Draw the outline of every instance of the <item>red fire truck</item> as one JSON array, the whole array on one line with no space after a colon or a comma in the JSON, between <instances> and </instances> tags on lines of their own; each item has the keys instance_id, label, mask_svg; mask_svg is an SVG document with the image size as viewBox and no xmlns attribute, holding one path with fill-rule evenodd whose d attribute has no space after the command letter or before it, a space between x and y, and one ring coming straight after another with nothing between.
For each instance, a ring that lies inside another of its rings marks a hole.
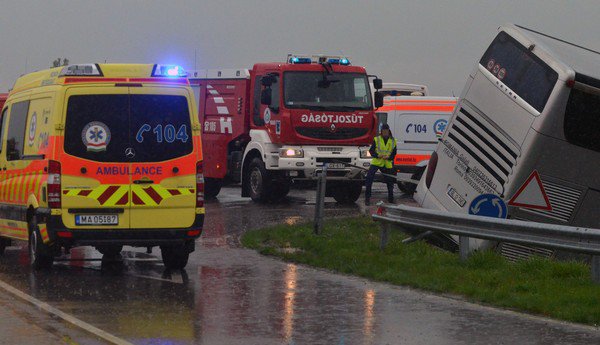
<instances>
[{"instance_id":1,"label":"red fire truck","mask_svg":"<svg viewBox=\"0 0 600 345\"><path fill-rule=\"evenodd\" d=\"M364 179L364 170L370 163L368 149L376 130L374 108L368 75L363 67L352 66L347 58L338 56L310 56L289 54L285 62L257 63L250 69L224 69L193 71L187 75L199 99L199 116L203 134L205 193L207 197L217 196L225 180L242 183L242 195L259 202L276 201L287 195L292 180L315 180L327 162L327 196L333 196L339 203L354 203L360 195ZM375 93L375 107L383 105L383 95ZM381 88L382 81L375 77L373 83L375 88Z\"/></svg>"}]
</instances>

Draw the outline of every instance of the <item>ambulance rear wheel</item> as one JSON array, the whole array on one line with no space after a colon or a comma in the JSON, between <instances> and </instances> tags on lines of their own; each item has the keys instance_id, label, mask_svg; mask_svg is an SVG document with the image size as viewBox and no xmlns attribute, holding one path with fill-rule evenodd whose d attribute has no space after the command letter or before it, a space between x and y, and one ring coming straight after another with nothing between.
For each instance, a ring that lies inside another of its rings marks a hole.
<instances>
[{"instance_id":1,"label":"ambulance rear wheel","mask_svg":"<svg viewBox=\"0 0 600 345\"><path fill-rule=\"evenodd\" d=\"M186 246L182 244L183 245L169 245L161 246L161 254L164 266L168 269L173 270L177 270L185 268L188 262L190 252Z\"/></svg>"},{"instance_id":2,"label":"ambulance rear wheel","mask_svg":"<svg viewBox=\"0 0 600 345\"><path fill-rule=\"evenodd\" d=\"M259 158L254 158L249 165L249 174L248 179L250 196L253 201L260 202L265 202L269 200L269 191L267 187L267 184L270 179L269 175L266 169L263 161Z\"/></svg>"},{"instance_id":3,"label":"ambulance rear wheel","mask_svg":"<svg viewBox=\"0 0 600 345\"><path fill-rule=\"evenodd\" d=\"M352 204L356 202L360 196L362 192L362 183L345 183L341 184L334 189L333 194L334 199L340 204L347 205Z\"/></svg>"},{"instance_id":4,"label":"ambulance rear wheel","mask_svg":"<svg viewBox=\"0 0 600 345\"><path fill-rule=\"evenodd\" d=\"M218 194L219 194L222 187L222 183L223 181L222 179L214 178L205 178L205 187L204 192L205 198L210 199L216 198Z\"/></svg>"},{"instance_id":5,"label":"ambulance rear wheel","mask_svg":"<svg viewBox=\"0 0 600 345\"><path fill-rule=\"evenodd\" d=\"M37 223L34 217L29 223L30 236L29 237L29 253L30 257L31 265L35 270L48 269L52 266L54 258L53 257L51 248L45 244L44 244L38 228Z\"/></svg>"},{"instance_id":6,"label":"ambulance rear wheel","mask_svg":"<svg viewBox=\"0 0 600 345\"><path fill-rule=\"evenodd\" d=\"M0 238L0 255L1 257L4 253L6 247L10 245L10 240L2 238Z\"/></svg>"},{"instance_id":7,"label":"ambulance rear wheel","mask_svg":"<svg viewBox=\"0 0 600 345\"><path fill-rule=\"evenodd\" d=\"M124 246L120 245L103 245L101 246L97 246L96 249L103 255L103 259L105 256L106 258L111 257L109 258L117 257L121 252Z\"/></svg>"}]
</instances>

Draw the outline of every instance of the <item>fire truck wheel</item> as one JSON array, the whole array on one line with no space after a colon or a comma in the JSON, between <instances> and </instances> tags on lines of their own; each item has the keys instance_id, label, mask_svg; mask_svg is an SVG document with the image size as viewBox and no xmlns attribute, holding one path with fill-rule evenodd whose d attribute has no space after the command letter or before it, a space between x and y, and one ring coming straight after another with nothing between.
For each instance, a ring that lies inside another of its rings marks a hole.
<instances>
[{"instance_id":1,"label":"fire truck wheel","mask_svg":"<svg viewBox=\"0 0 600 345\"><path fill-rule=\"evenodd\" d=\"M187 265L189 257L190 252L184 244L179 245L161 246L161 253L164 266L168 269L172 270L176 270L183 269Z\"/></svg>"},{"instance_id":2,"label":"fire truck wheel","mask_svg":"<svg viewBox=\"0 0 600 345\"><path fill-rule=\"evenodd\" d=\"M265 168L264 162L259 158L254 158L249 165L249 179L248 177L250 196L253 201L260 202L265 202L269 200L269 191L267 187L267 183L270 179L269 175Z\"/></svg>"},{"instance_id":3,"label":"fire truck wheel","mask_svg":"<svg viewBox=\"0 0 600 345\"><path fill-rule=\"evenodd\" d=\"M290 187L291 184L289 180L280 180L278 181L274 181L270 189L269 196L269 200L273 202L279 201L280 200L284 198L289 193Z\"/></svg>"},{"instance_id":4,"label":"fire truck wheel","mask_svg":"<svg viewBox=\"0 0 600 345\"><path fill-rule=\"evenodd\" d=\"M204 194L206 198L211 199L216 198L216 197L220 192L222 185L223 180L222 179L212 178L205 178L205 187Z\"/></svg>"},{"instance_id":5,"label":"fire truck wheel","mask_svg":"<svg viewBox=\"0 0 600 345\"><path fill-rule=\"evenodd\" d=\"M340 204L349 205L347 204L352 204L356 202L360 196L362 191L362 183L346 183L340 185L339 188L335 188L333 196L336 201Z\"/></svg>"},{"instance_id":6,"label":"fire truck wheel","mask_svg":"<svg viewBox=\"0 0 600 345\"><path fill-rule=\"evenodd\" d=\"M31 265L35 270L48 269L52 266L54 258L53 259L52 251L50 247L43 243L39 230L37 226L37 222L34 217L29 223L29 230L30 234L29 241L29 253L30 257Z\"/></svg>"}]
</instances>

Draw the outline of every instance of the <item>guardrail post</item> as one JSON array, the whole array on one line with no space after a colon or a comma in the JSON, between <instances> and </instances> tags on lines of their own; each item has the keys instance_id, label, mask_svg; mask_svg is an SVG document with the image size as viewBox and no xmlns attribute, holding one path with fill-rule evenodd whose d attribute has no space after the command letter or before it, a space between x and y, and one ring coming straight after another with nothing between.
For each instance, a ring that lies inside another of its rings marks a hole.
<instances>
[{"instance_id":1,"label":"guardrail post","mask_svg":"<svg viewBox=\"0 0 600 345\"><path fill-rule=\"evenodd\" d=\"M600 284L600 256L598 255L592 255L591 268L592 281L597 284Z\"/></svg>"},{"instance_id":2,"label":"guardrail post","mask_svg":"<svg viewBox=\"0 0 600 345\"><path fill-rule=\"evenodd\" d=\"M469 242L469 237L465 236L459 236L459 250L460 260L463 261L467 260L471 252Z\"/></svg>"},{"instance_id":3,"label":"guardrail post","mask_svg":"<svg viewBox=\"0 0 600 345\"><path fill-rule=\"evenodd\" d=\"M380 230L380 250L384 250L387 244L388 240L389 229L390 225L387 223L381 223Z\"/></svg>"},{"instance_id":4,"label":"guardrail post","mask_svg":"<svg viewBox=\"0 0 600 345\"><path fill-rule=\"evenodd\" d=\"M314 230L314 234L317 235L321 234L323 219L324 202L326 190L327 163L324 162L322 172L317 183L316 200L315 207Z\"/></svg>"}]
</instances>

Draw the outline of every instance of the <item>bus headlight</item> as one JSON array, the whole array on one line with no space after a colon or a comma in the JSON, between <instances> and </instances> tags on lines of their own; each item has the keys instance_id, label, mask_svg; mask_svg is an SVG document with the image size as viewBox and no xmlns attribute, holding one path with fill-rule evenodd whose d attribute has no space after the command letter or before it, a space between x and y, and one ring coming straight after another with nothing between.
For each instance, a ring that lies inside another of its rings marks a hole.
<instances>
[{"instance_id":1,"label":"bus headlight","mask_svg":"<svg viewBox=\"0 0 600 345\"><path fill-rule=\"evenodd\" d=\"M360 153L360 158L365 159L372 158L371 154L368 149L364 150L361 150Z\"/></svg>"},{"instance_id":2,"label":"bus headlight","mask_svg":"<svg viewBox=\"0 0 600 345\"><path fill-rule=\"evenodd\" d=\"M279 156L282 158L303 158L304 154L303 149L281 148L283 149L280 149Z\"/></svg>"}]
</instances>

